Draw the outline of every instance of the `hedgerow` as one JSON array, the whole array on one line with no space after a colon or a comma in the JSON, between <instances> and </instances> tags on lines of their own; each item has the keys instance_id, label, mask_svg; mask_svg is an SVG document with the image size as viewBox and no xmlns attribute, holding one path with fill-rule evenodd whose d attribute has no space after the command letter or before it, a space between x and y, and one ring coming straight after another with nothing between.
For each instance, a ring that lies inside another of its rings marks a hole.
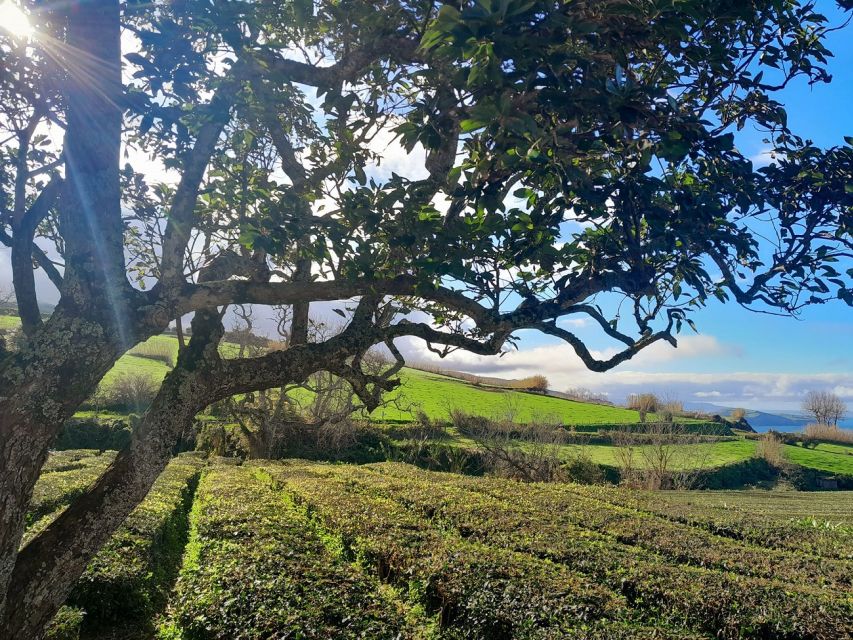
<instances>
[{"instance_id":1,"label":"hedgerow","mask_svg":"<svg viewBox=\"0 0 853 640\"><path fill-rule=\"evenodd\" d=\"M96 452L87 451L83 453L77 452L66 455L51 454L45 471L40 477L35 487L26 521L27 526L31 526L38 520L55 512L83 493L102 474L115 458L115 452L105 452L95 456Z\"/></svg>"},{"instance_id":2,"label":"hedgerow","mask_svg":"<svg viewBox=\"0 0 853 640\"><path fill-rule=\"evenodd\" d=\"M213 467L203 476L192 513L192 534L171 608L172 629L186 640L270 638L402 638L404 618L389 601L377 592L375 581L334 556L315 532L304 514L273 489L256 467Z\"/></svg>"},{"instance_id":3,"label":"hedgerow","mask_svg":"<svg viewBox=\"0 0 853 640\"><path fill-rule=\"evenodd\" d=\"M673 502L666 496L677 496L677 493L626 491L610 487L584 487L572 486L571 491L598 498L607 503L624 506L659 516L675 522L708 531L718 536L743 541L761 548L776 548L814 557L853 560L853 526L839 526L845 517L850 518L851 500L840 497L847 494L821 494L793 492L784 499L770 500L760 491L754 503L744 504L745 492L737 492L737 498L729 503L722 503L723 498L716 498L717 504L702 496L721 495L717 492L686 492L690 500L683 502ZM797 526L799 520L809 523L815 519L825 526Z\"/></svg>"},{"instance_id":4,"label":"hedgerow","mask_svg":"<svg viewBox=\"0 0 853 640\"><path fill-rule=\"evenodd\" d=\"M453 476L417 481L421 472L397 465L398 470L405 469L406 477L395 482L377 475L371 477L360 470L340 469L336 474L349 474L342 482L376 492L377 499L389 497L456 531L468 540L495 547L506 548L547 559L585 573L622 594L640 620L665 622L712 633L727 638L753 637L770 638L837 638L853 632L853 610L848 597L815 587L802 566L793 571L800 583L791 583L783 568L776 581L682 564L682 558L668 558L653 551L632 546L633 540L580 527L564 516L566 505L558 502L549 504L527 500L528 487L501 483L513 493L500 499L452 487ZM827 581L843 582L845 578L837 567ZM469 485L484 481L464 479Z\"/></svg>"},{"instance_id":5,"label":"hedgerow","mask_svg":"<svg viewBox=\"0 0 853 640\"><path fill-rule=\"evenodd\" d=\"M51 622L46 630L45 636L45 640L79 640L81 628L85 616L85 612L77 608L63 606L58 612Z\"/></svg>"},{"instance_id":6,"label":"hedgerow","mask_svg":"<svg viewBox=\"0 0 853 640\"><path fill-rule=\"evenodd\" d=\"M190 508L197 478L204 461L191 457L181 457L173 460L155 483L146 498L131 514L121 528L99 553L75 586L67 604L85 611L85 627L95 627L119 622L126 623L133 620L147 620L163 606L179 566L187 534L187 514Z\"/></svg>"},{"instance_id":7,"label":"hedgerow","mask_svg":"<svg viewBox=\"0 0 853 640\"><path fill-rule=\"evenodd\" d=\"M572 484L521 484L504 480L424 471L403 463L380 463L360 467L302 462L248 462L225 458L205 472L189 517L193 529L160 639L181 640L311 638L412 638L440 640L579 639L630 640L718 638L722 640L853 639L853 523L848 496L750 492L649 492ZM104 624L127 620L149 621L163 605L184 549L192 479L208 461L189 455L173 460L148 497L87 571L49 637L56 640L99 632ZM65 452L51 457L40 483L42 517L30 530L48 523L62 508L69 492L80 491L113 459L90 452Z\"/></svg>"},{"instance_id":8,"label":"hedgerow","mask_svg":"<svg viewBox=\"0 0 853 640\"><path fill-rule=\"evenodd\" d=\"M416 601L439 614L443 637L468 638L600 637L585 634L589 628L620 630L601 637L644 637L639 631L628 633L623 619L627 614L626 599L583 575L549 560L463 538L464 532L442 531L426 518L411 512L396 502L361 491L351 479L338 477L332 469L286 465L270 470L330 532L336 532L345 548L365 567L371 568L390 582L406 588ZM659 625L658 637L683 637L683 631L666 632L666 625Z\"/></svg>"}]
</instances>

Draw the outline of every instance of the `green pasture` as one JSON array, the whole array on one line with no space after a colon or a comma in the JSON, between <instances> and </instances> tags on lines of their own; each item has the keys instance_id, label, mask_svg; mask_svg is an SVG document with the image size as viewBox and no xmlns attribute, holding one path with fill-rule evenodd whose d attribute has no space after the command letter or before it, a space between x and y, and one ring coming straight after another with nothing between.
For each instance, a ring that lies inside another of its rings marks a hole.
<instances>
[{"instance_id":1,"label":"green pasture","mask_svg":"<svg viewBox=\"0 0 853 640\"><path fill-rule=\"evenodd\" d=\"M639 412L617 407L578 402L531 393L487 387L480 387L457 379L407 368L400 372L401 387L389 396L390 403L374 411L370 417L377 421L408 421L414 419L420 410L434 420L449 420L451 411L457 409L473 414L494 418L512 418L515 422L527 423L539 420L555 420L567 425L587 425L616 423L639 424Z\"/></svg>"},{"instance_id":2,"label":"green pasture","mask_svg":"<svg viewBox=\"0 0 853 640\"><path fill-rule=\"evenodd\" d=\"M787 460L801 466L827 472L848 475L853 475L853 446L823 443L812 449L797 445L785 445L784 454Z\"/></svg>"}]
</instances>

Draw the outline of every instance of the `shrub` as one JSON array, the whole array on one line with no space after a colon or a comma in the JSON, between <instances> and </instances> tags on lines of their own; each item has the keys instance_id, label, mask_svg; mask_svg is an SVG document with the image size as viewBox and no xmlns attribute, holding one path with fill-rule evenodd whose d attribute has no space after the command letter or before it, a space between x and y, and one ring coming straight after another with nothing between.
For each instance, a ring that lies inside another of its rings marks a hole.
<instances>
[{"instance_id":1,"label":"shrub","mask_svg":"<svg viewBox=\"0 0 853 640\"><path fill-rule=\"evenodd\" d=\"M132 433L132 429L126 421L121 420L107 421L83 419L69 419L64 425L54 446L58 450L94 449L103 450L120 450L129 446Z\"/></svg>"},{"instance_id":2,"label":"shrub","mask_svg":"<svg viewBox=\"0 0 853 640\"><path fill-rule=\"evenodd\" d=\"M172 461L157 480L146 498L130 515L122 527L101 550L75 585L68 603L87 612L83 627L92 628L119 622L146 621L165 604L166 597L177 572L187 536L187 515L191 504L196 480L204 461L191 457L182 457Z\"/></svg>"},{"instance_id":3,"label":"shrub","mask_svg":"<svg viewBox=\"0 0 853 640\"><path fill-rule=\"evenodd\" d=\"M640 421L645 422L646 418L649 413L657 412L660 405L659 399L653 393L643 393L641 394L633 394L629 395L627 405L629 409L636 410L640 415Z\"/></svg>"},{"instance_id":4,"label":"shrub","mask_svg":"<svg viewBox=\"0 0 853 640\"><path fill-rule=\"evenodd\" d=\"M159 389L159 383L149 374L137 372L124 372L111 379L108 384L101 384L90 403L101 408L127 410L137 413L142 413L150 404Z\"/></svg>"},{"instance_id":5,"label":"shrub","mask_svg":"<svg viewBox=\"0 0 853 640\"><path fill-rule=\"evenodd\" d=\"M86 613L81 610L73 607L63 606L58 612L47 628L45 635L45 640L78 640L80 636L80 630Z\"/></svg>"},{"instance_id":6,"label":"shrub","mask_svg":"<svg viewBox=\"0 0 853 640\"><path fill-rule=\"evenodd\" d=\"M489 429L493 422L487 417L470 414L463 410L458 408L452 408L450 411L451 424L460 434L465 435L479 434Z\"/></svg>"},{"instance_id":7,"label":"shrub","mask_svg":"<svg viewBox=\"0 0 853 640\"><path fill-rule=\"evenodd\" d=\"M514 389L530 391L539 393L543 393L547 391L549 387L549 380L543 375L534 375L518 380L512 381L509 386Z\"/></svg>"},{"instance_id":8,"label":"shrub","mask_svg":"<svg viewBox=\"0 0 853 640\"><path fill-rule=\"evenodd\" d=\"M762 435L756 447L756 455L768 462L767 463L776 468L781 468L784 464L783 448L784 444L782 439L777 436L777 434L771 431Z\"/></svg>"},{"instance_id":9,"label":"shrub","mask_svg":"<svg viewBox=\"0 0 853 640\"><path fill-rule=\"evenodd\" d=\"M268 478L256 467L213 468L203 478L192 513L193 533L173 601L173 627L179 628L185 640L224 638L396 638L401 636L402 619L376 591L375 579L363 575L328 549L306 516L274 490Z\"/></svg>"},{"instance_id":10,"label":"shrub","mask_svg":"<svg viewBox=\"0 0 853 640\"><path fill-rule=\"evenodd\" d=\"M764 457L756 456L752 458L705 470L699 473L693 488L714 490L729 489L741 489L752 487L770 488L775 485L779 476L779 469L771 465Z\"/></svg>"},{"instance_id":11,"label":"shrub","mask_svg":"<svg viewBox=\"0 0 853 640\"><path fill-rule=\"evenodd\" d=\"M568 462L564 464L563 469L568 480L582 484L603 484L607 481L605 470L591 459L588 455L580 454L575 456Z\"/></svg>"},{"instance_id":12,"label":"shrub","mask_svg":"<svg viewBox=\"0 0 853 640\"><path fill-rule=\"evenodd\" d=\"M834 425L814 424L810 424L805 427L803 439L804 444L808 440L816 443L820 441L840 443L841 444L853 444L853 430L838 428L840 427Z\"/></svg>"}]
</instances>

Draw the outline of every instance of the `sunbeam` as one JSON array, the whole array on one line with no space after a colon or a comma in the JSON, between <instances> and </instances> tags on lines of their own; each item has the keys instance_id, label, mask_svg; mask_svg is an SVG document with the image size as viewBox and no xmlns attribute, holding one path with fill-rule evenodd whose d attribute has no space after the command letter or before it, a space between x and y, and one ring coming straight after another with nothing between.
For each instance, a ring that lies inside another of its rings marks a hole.
<instances>
[{"instance_id":1,"label":"sunbeam","mask_svg":"<svg viewBox=\"0 0 853 640\"><path fill-rule=\"evenodd\" d=\"M35 32L26 13L19 7L9 0L0 3L0 29L4 30L16 38L28 39L34 36Z\"/></svg>"}]
</instances>

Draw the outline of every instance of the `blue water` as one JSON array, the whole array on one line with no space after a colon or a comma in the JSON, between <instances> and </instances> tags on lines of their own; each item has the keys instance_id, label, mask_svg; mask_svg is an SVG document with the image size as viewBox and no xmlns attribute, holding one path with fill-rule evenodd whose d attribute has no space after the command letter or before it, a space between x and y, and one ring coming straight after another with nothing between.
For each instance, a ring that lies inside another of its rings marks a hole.
<instances>
[{"instance_id":1,"label":"blue water","mask_svg":"<svg viewBox=\"0 0 853 640\"><path fill-rule=\"evenodd\" d=\"M759 426L754 428L757 432L762 433L772 429L781 432L793 432L802 431L805 425L797 426L799 425L783 425L779 426ZM853 418L849 418L838 422L838 426L841 428L853 430Z\"/></svg>"}]
</instances>

